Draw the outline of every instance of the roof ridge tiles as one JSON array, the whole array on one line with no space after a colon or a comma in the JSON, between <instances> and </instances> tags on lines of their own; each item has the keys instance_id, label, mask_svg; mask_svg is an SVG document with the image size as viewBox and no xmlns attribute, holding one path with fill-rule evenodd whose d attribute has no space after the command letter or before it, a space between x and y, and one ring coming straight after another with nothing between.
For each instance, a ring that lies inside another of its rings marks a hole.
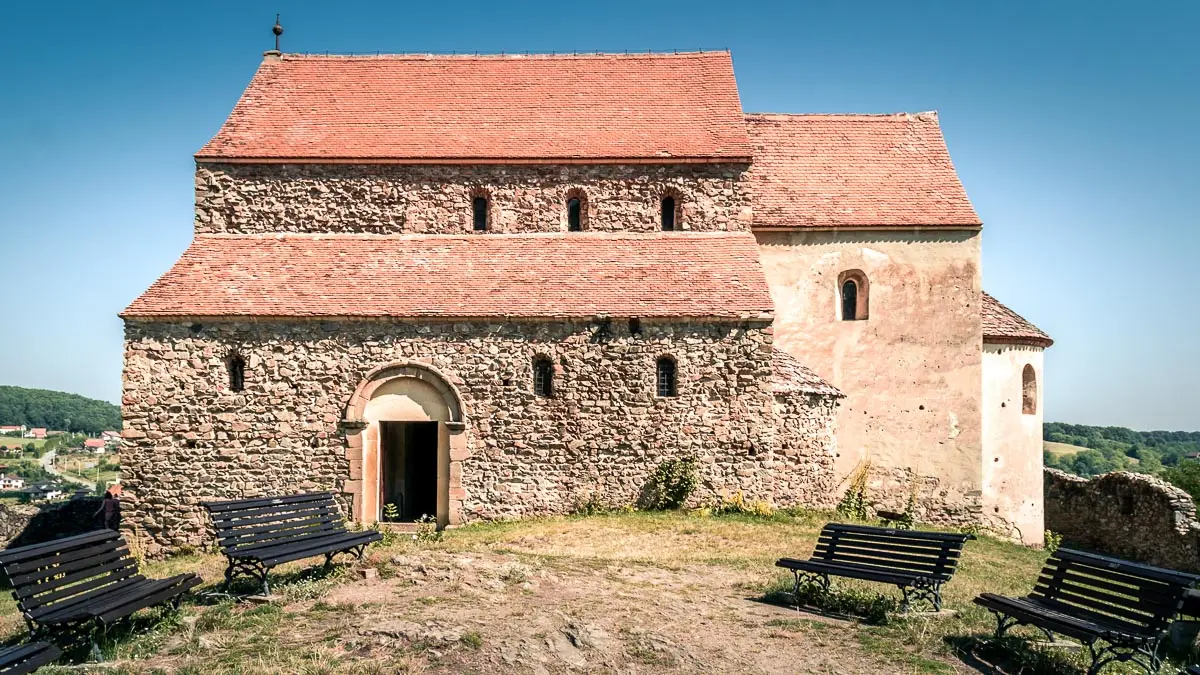
<instances>
[{"instance_id":1,"label":"roof ridge tiles","mask_svg":"<svg viewBox=\"0 0 1200 675\"><path fill-rule=\"evenodd\" d=\"M928 121L939 121L937 109L924 111L904 111L873 113L845 112L748 112L744 115L749 119L761 120L818 119L881 121L909 121L913 120Z\"/></svg>"},{"instance_id":2,"label":"roof ridge tiles","mask_svg":"<svg viewBox=\"0 0 1200 675\"><path fill-rule=\"evenodd\" d=\"M610 58L635 59L689 57L705 57L715 55L725 55L731 53L727 48L717 50L641 51L612 52L596 51L560 52L502 52L486 53L464 52L449 52L345 53L327 53L285 52L279 56L284 61L294 60L379 59L405 60L466 59L583 59Z\"/></svg>"}]
</instances>

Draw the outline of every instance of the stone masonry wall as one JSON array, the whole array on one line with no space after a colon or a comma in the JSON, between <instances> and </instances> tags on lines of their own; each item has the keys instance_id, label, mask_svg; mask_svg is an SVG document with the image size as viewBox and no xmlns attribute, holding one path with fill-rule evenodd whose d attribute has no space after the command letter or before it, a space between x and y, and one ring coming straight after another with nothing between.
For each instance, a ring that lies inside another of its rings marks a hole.
<instances>
[{"instance_id":1,"label":"stone masonry wall","mask_svg":"<svg viewBox=\"0 0 1200 675\"><path fill-rule=\"evenodd\" d=\"M127 321L123 403L125 425L123 514L126 524L149 533L148 553L206 542L208 524L199 501L321 489L340 490L349 473L342 420L348 401L368 370L400 360L424 362L446 374L463 399L469 455L462 461L463 519L511 517L567 511L582 496L596 493L610 503L632 503L661 457L691 453L703 462L700 498L737 491L781 505L826 503L832 460L834 400L791 394L779 400L771 391L771 334L768 325L672 324L643 321L641 335L631 335L623 324L602 328L593 323L463 323L264 321L184 322ZM655 396L655 359L665 353L678 360L679 397ZM547 355L555 364L555 396L541 399L532 395L532 361L536 355ZM234 348L247 362L244 392L228 392L225 359ZM784 423L774 424L775 408L782 408Z\"/></svg>"},{"instance_id":2,"label":"stone masonry wall","mask_svg":"<svg viewBox=\"0 0 1200 675\"><path fill-rule=\"evenodd\" d=\"M1063 535L1064 545L1075 546L1117 557L1194 573L1200 573L1200 526L1192 498L1185 492L1155 477L1125 472L1108 473L1089 480L1052 469L1044 471L1045 513L1045 529Z\"/></svg>"},{"instance_id":3,"label":"stone masonry wall","mask_svg":"<svg viewBox=\"0 0 1200 675\"><path fill-rule=\"evenodd\" d=\"M582 190L584 206L584 229L600 231L659 231L662 197L672 195L677 201L677 229L701 231L749 231L751 216L750 198L742 179L745 165L516 165L494 166L419 165L203 164L196 165L196 233L262 233L285 232L322 233L463 233L472 231L472 197L485 193L491 200L489 231L501 233L567 231L566 200Z\"/></svg>"}]
</instances>

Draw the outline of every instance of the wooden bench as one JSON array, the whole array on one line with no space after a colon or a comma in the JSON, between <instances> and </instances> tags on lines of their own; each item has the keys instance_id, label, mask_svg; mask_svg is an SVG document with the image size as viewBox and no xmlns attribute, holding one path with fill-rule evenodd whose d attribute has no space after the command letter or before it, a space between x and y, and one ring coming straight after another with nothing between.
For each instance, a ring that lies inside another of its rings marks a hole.
<instances>
[{"instance_id":1,"label":"wooden bench","mask_svg":"<svg viewBox=\"0 0 1200 675\"><path fill-rule=\"evenodd\" d=\"M335 555L342 552L356 554L361 561L365 546L382 538L377 531L350 532L346 529L332 492L274 497L203 503L212 518L219 546L230 562L225 572L227 589L236 577L244 575L259 579L263 595L269 595L268 573L274 566L284 563L325 554L325 566L330 566Z\"/></svg>"},{"instance_id":2,"label":"wooden bench","mask_svg":"<svg viewBox=\"0 0 1200 675\"><path fill-rule=\"evenodd\" d=\"M914 599L928 602L936 612L942 607L941 588L953 575L965 542L975 537L968 534L933 532L831 523L822 528L814 554L807 560L781 558L775 565L791 570L795 576L795 592L799 593L800 585L806 581L815 581L828 591L831 575L896 585L904 595L902 608L907 611Z\"/></svg>"},{"instance_id":3,"label":"wooden bench","mask_svg":"<svg viewBox=\"0 0 1200 675\"><path fill-rule=\"evenodd\" d=\"M61 650L52 644L41 642L34 642L0 649L0 675L23 675L34 672L38 668L51 662L61 656Z\"/></svg>"},{"instance_id":4,"label":"wooden bench","mask_svg":"<svg viewBox=\"0 0 1200 675\"><path fill-rule=\"evenodd\" d=\"M1096 673L1113 661L1131 662L1154 674L1161 666L1160 648L1173 618L1180 610L1188 592L1200 579L1194 575L1060 547L1048 560L1029 596L1014 598L986 593L975 598L974 602L995 614L997 621L996 637L1000 639L1011 626L1024 624L1036 627L1053 640L1056 633L1074 638L1087 646L1091 659L1090 673Z\"/></svg>"},{"instance_id":5,"label":"wooden bench","mask_svg":"<svg viewBox=\"0 0 1200 675\"><path fill-rule=\"evenodd\" d=\"M182 574L165 579L149 579L139 574L137 561L131 556L127 545L120 533L110 530L99 530L49 542L0 551L0 563L13 589L13 594L33 638L52 635L71 642L86 637L96 650L96 633L142 609L169 603L177 607L184 594L202 581L196 574Z\"/></svg>"}]
</instances>

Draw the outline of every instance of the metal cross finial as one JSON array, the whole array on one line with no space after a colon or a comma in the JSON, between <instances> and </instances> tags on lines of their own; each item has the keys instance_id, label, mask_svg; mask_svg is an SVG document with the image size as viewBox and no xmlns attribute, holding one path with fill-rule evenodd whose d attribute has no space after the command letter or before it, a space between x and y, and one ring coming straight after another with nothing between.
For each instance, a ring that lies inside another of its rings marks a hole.
<instances>
[{"instance_id":1,"label":"metal cross finial","mask_svg":"<svg viewBox=\"0 0 1200 675\"><path fill-rule=\"evenodd\" d=\"M279 20L280 15L277 14L275 25L273 26L272 31L275 36L275 51L279 53L280 49L279 38L284 32Z\"/></svg>"}]
</instances>

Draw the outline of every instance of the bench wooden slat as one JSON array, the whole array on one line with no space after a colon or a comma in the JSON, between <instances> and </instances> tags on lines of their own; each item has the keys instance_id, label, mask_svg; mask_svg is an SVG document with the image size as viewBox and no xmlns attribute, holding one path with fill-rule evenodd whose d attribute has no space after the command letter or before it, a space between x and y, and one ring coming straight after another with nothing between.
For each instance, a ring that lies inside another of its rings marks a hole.
<instances>
[{"instance_id":1,"label":"bench wooden slat","mask_svg":"<svg viewBox=\"0 0 1200 675\"><path fill-rule=\"evenodd\" d=\"M280 517L290 513L301 513L309 511L323 511L336 510L336 505L331 497L325 497L319 500L296 503L272 505L247 509L228 510L211 514L212 521L216 524L227 524L257 517Z\"/></svg>"},{"instance_id":2,"label":"bench wooden slat","mask_svg":"<svg viewBox=\"0 0 1200 675\"><path fill-rule=\"evenodd\" d=\"M854 555L878 558L884 560L892 560L908 562L928 567L937 567L945 564L952 559L956 560L958 556L952 556L948 554L928 555L916 555L909 553L904 553L883 549L868 548L848 545L840 545L835 548L829 548L824 550L818 549L814 552L814 557L831 558L836 558L843 555Z\"/></svg>"},{"instance_id":3,"label":"bench wooden slat","mask_svg":"<svg viewBox=\"0 0 1200 675\"><path fill-rule=\"evenodd\" d=\"M1200 576L1184 572L1137 563L1072 549L1060 548L1055 553L1055 557L1067 562L1076 563L1111 574L1121 574L1141 582L1156 581L1172 586L1190 586L1196 583Z\"/></svg>"},{"instance_id":4,"label":"bench wooden slat","mask_svg":"<svg viewBox=\"0 0 1200 675\"><path fill-rule=\"evenodd\" d=\"M1044 569L1036 581L1038 585L1052 586L1057 583L1065 582L1094 588L1121 595L1126 595L1164 600L1169 600L1173 598L1177 591L1168 586L1156 585L1149 587L1141 587L1115 583L1105 579L1075 575L1060 577L1052 577L1047 575Z\"/></svg>"},{"instance_id":5,"label":"bench wooden slat","mask_svg":"<svg viewBox=\"0 0 1200 675\"><path fill-rule=\"evenodd\" d=\"M350 536L313 544L305 547L282 550L277 553L272 553L269 557L265 556L258 558L268 565L273 566L295 560L311 557L333 551L339 551L349 547L370 543L379 539L381 535L373 533L349 533Z\"/></svg>"},{"instance_id":6,"label":"bench wooden slat","mask_svg":"<svg viewBox=\"0 0 1200 675\"><path fill-rule=\"evenodd\" d=\"M240 527L279 522L313 516L329 515L336 512L333 506L328 504L318 505L300 510L276 511L271 513L243 516L239 513L234 517L213 521L214 527L220 530L228 530ZM230 515L231 511L225 514Z\"/></svg>"},{"instance_id":7,"label":"bench wooden slat","mask_svg":"<svg viewBox=\"0 0 1200 675\"><path fill-rule=\"evenodd\" d=\"M884 559L858 555L839 551L836 556L815 558L824 562L845 562L863 565L869 565L909 571L918 574L931 574L937 572L938 566L921 563L912 563L897 559Z\"/></svg>"},{"instance_id":8,"label":"bench wooden slat","mask_svg":"<svg viewBox=\"0 0 1200 675\"><path fill-rule=\"evenodd\" d=\"M89 549L86 557L80 557L65 563L59 564L57 558L50 559L47 565L21 574L9 575L10 582L16 585L43 586L58 586L70 582L62 581L62 575L68 575L73 572L81 570L93 570L100 566L128 555L128 550L109 547L102 549Z\"/></svg>"},{"instance_id":9,"label":"bench wooden slat","mask_svg":"<svg viewBox=\"0 0 1200 675\"><path fill-rule=\"evenodd\" d=\"M57 646L44 642L34 642L0 649L0 675L25 675L33 672L38 668L55 660L61 656L62 652Z\"/></svg>"},{"instance_id":10,"label":"bench wooden slat","mask_svg":"<svg viewBox=\"0 0 1200 675\"><path fill-rule=\"evenodd\" d=\"M1155 591L1163 591L1178 588L1179 584L1164 583L1154 579L1136 577L1124 572L1072 562L1066 562L1052 558L1047 564L1046 568L1043 572L1052 577L1059 573L1074 576L1095 578L1101 580L1109 581L1134 588Z\"/></svg>"},{"instance_id":11,"label":"bench wooden slat","mask_svg":"<svg viewBox=\"0 0 1200 675\"><path fill-rule=\"evenodd\" d=\"M7 550L0 553L0 565L6 566L10 564L42 557L99 542L114 540L121 536L118 532L110 530L99 530L82 534L41 543Z\"/></svg>"},{"instance_id":12,"label":"bench wooden slat","mask_svg":"<svg viewBox=\"0 0 1200 675\"><path fill-rule=\"evenodd\" d=\"M90 598L120 590L126 586L146 578L136 572L136 566L130 565L123 570L120 577L116 579L109 577L91 579L78 585L33 598L31 602L26 603L27 612L35 619L63 607L85 602Z\"/></svg>"},{"instance_id":13,"label":"bench wooden slat","mask_svg":"<svg viewBox=\"0 0 1200 675\"><path fill-rule=\"evenodd\" d=\"M221 513L227 511L234 511L252 509L257 507L284 504L292 504L311 501L318 501L324 499L332 499L334 495L332 492L317 492L290 495L279 497L263 497L238 500L216 501L205 502L200 504L211 513Z\"/></svg>"},{"instance_id":14,"label":"bench wooden slat","mask_svg":"<svg viewBox=\"0 0 1200 675\"><path fill-rule=\"evenodd\" d=\"M1118 601L1111 598L1099 598L1073 592L1069 587L1057 589L1052 596L1036 592L1027 597L1040 599L1052 604L1063 607L1070 606L1078 607L1081 615L1090 612L1096 612L1116 618L1127 620L1135 624L1144 626L1152 624L1159 612L1159 606L1134 599L1122 599Z\"/></svg>"},{"instance_id":15,"label":"bench wooden slat","mask_svg":"<svg viewBox=\"0 0 1200 675\"><path fill-rule=\"evenodd\" d=\"M292 521L288 523L266 525L249 528L245 531L234 531L221 538L220 545L226 548L235 548L261 541L302 535L309 532L332 529L344 530L340 516L335 518L325 518L308 521Z\"/></svg>"},{"instance_id":16,"label":"bench wooden slat","mask_svg":"<svg viewBox=\"0 0 1200 675\"><path fill-rule=\"evenodd\" d=\"M289 536L270 539L265 539L236 546L229 549L227 553L236 557L245 557L256 556L258 551L305 543L315 539L323 539L343 536L348 534L346 529L338 527L325 527L327 528L292 532Z\"/></svg>"},{"instance_id":17,"label":"bench wooden slat","mask_svg":"<svg viewBox=\"0 0 1200 675\"><path fill-rule=\"evenodd\" d=\"M928 531L924 530L910 530L862 525L857 525L841 523L828 523L824 529L833 532L842 532L873 535L884 534L902 539L927 540L942 540L962 543L974 538L973 535L961 533Z\"/></svg>"},{"instance_id":18,"label":"bench wooden slat","mask_svg":"<svg viewBox=\"0 0 1200 675\"><path fill-rule=\"evenodd\" d=\"M1150 613L1165 603L1173 604L1178 596L1164 593L1142 593L1135 589L1122 589L1118 591L1098 587L1089 581L1072 577L1059 580L1052 583L1046 581L1044 577L1038 577L1033 592L1029 595L1052 597L1062 593L1070 593L1099 602L1123 605L1132 608L1140 608Z\"/></svg>"},{"instance_id":19,"label":"bench wooden slat","mask_svg":"<svg viewBox=\"0 0 1200 675\"><path fill-rule=\"evenodd\" d=\"M858 546L921 555L935 555L947 551L957 553L962 550L962 546L952 543L948 545L943 542L923 542L919 544L874 540L870 540L852 536L848 537L830 537L822 536L818 538L817 548L834 548L844 546Z\"/></svg>"}]
</instances>

